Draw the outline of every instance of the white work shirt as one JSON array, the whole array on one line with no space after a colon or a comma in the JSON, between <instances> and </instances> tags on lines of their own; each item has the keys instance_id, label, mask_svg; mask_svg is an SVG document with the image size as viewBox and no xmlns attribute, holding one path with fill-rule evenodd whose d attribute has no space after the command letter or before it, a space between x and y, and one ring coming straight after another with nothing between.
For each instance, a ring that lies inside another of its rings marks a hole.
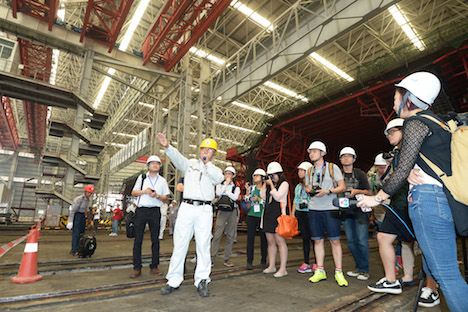
<instances>
[{"instance_id":1,"label":"white work shirt","mask_svg":"<svg viewBox=\"0 0 468 312\"><path fill-rule=\"evenodd\" d=\"M148 188L155 190L156 193L161 196L169 195L170 193L167 182L163 177L158 174L153 178L151 178L148 172L145 179L143 183L143 188L141 187L142 175L140 175L135 183L133 190L136 191L146 190ZM137 203L137 207L161 207L162 201L154 197L152 197L145 193L139 196Z\"/></svg>"},{"instance_id":2,"label":"white work shirt","mask_svg":"<svg viewBox=\"0 0 468 312\"><path fill-rule=\"evenodd\" d=\"M164 150L177 169L184 173L184 185L183 198L185 199L205 201L212 201L215 196L215 186L224 180L224 176L222 170L210 162L205 165L201 159L188 159L181 154L178 150L171 146L170 146Z\"/></svg>"},{"instance_id":3,"label":"white work shirt","mask_svg":"<svg viewBox=\"0 0 468 312\"><path fill-rule=\"evenodd\" d=\"M220 197L220 196L224 195L228 196L231 200L236 201L238 200L240 193L241 192L239 187L236 187L234 183L232 181L229 185L221 184L217 185L216 188L216 196Z\"/></svg>"}]
</instances>

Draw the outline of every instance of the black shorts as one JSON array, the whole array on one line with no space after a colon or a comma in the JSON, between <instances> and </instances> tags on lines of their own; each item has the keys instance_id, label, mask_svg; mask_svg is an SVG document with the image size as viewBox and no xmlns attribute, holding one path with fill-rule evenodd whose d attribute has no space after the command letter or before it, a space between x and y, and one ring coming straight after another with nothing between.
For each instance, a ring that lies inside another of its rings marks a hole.
<instances>
[{"instance_id":1,"label":"black shorts","mask_svg":"<svg viewBox=\"0 0 468 312\"><path fill-rule=\"evenodd\" d=\"M379 232L397 235L397 240L404 242L412 242L414 239L408 230L405 226L393 212L387 209L384 220L379 228ZM409 218L408 211L407 209L400 209L391 207L395 213L397 213L400 218L404 221L414 235L414 232L411 221Z\"/></svg>"}]
</instances>

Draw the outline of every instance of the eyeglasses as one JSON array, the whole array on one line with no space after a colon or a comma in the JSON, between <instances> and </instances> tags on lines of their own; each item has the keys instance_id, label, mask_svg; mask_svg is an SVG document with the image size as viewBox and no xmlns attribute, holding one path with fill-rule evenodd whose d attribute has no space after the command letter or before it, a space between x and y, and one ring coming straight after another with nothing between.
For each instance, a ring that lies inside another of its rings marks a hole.
<instances>
[{"instance_id":1,"label":"eyeglasses","mask_svg":"<svg viewBox=\"0 0 468 312\"><path fill-rule=\"evenodd\" d=\"M401 130L397 128L394 128L387 131L387 136L390 136L394 134L399 131Z\"/></svg>"}]
</instances>

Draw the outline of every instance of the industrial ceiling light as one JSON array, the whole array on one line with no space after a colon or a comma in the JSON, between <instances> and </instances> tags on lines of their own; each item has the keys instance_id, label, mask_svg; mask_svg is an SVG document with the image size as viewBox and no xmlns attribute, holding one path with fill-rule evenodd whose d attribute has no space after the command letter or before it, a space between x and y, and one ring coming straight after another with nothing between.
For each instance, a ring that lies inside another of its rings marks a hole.
<instances>
[{"instance_id":1,"label":"industrial ceiling light","mask_svg":"<svg viewBox=\"0 0 468 312\"><path fill-rule=\"evenodd\" d=\"M254 22L259 25L271 32L272 30L273 32L274 27L271 22L259 14L255 12L244 4L236 0L233 0L230 4L231 6L246 16Z\"/></svg>"},{"instance_id":2,"label":"industrial ceiling light","mask_svg":"<svg viewBox=\"0 0 468 312\"><path fill-rule=\"evenodd\" d=\"M325 59L315 52L314 51L311 55L310 53L310 57L316 60L337 74L349 82L355 81L354 80L354 78L353 78Z\"/></svg>"},{"instance_id":3,"label":"industrial ceiling light","mask_svg":"<svg viewBox=\"0 0 468 312\"><path fill-rule=\"evenodd\" d=\"M425 50L425 46L423 42L423 41L420 40L420 37L416 30L414 29L408 19L403 13L401 9L398 4L395 4L388 8L388 10L399 25L413 44L416 47L421 51Z\"/></svg>"},{"instance_id":4,"label":"industrial ceiling light","mask_svg":"<svg viewBox=\"0 0 468 312\"><path fill-rule=\"evenodd\" d=\"M263 115L267 115L269 117L274 117L274 115L258 108L242 103L241 103L237 101L233 101L232 104L239 107L256 112Z\"/></svg>"},{"instance_id":5,"label":"industrial ceiling light","mask_svg":"<svg viewBox=\"0 0 468 312\"><path fill-rule=\"evenodd\" d=\"M268 81L264 83L265 86L281 93L290 97L293 97L300 100L304 102L308 102L310 100L309 99L291 90L281 86L277 84L270 81Z\"/></svg>"},{"instance_id":6,"label":"industrial ceiling light","mask_svg":"<svg viewBox=\"0 0 468 312\"><path fill-rule=\"evenodd\" d=\"M135 11L133 16L130 22L130 24L119 46L119 50L124 51L126 50L129 44L134 32L139 24L143 15L145 12L150 0L141 0L138 6Z\"/></svg>"}]
</instances>

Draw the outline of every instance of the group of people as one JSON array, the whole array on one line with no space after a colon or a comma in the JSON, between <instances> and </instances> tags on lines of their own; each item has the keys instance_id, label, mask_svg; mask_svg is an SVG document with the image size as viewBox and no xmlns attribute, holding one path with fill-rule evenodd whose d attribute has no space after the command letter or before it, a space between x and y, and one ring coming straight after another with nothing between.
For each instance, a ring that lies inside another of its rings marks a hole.
<instances>
[{"instance_id":1,"label":"group of people","mask_svg":"<svg viewBox=\"0 0 468 312\"><path fill-rule=\"evenodd\" d=\"M414 241L418 241L423 254L424 269L429 278L418 303L424 306L434 306L440 302L437 287L443 290L450 311L463 311L468 304L468 286L461 275L458 267L455 229L449 203L455 201L440 179L421 157L421 152L450 176L451 172L450 139L452 134L424 116L430 116L442 123L441 119L429 110L441 88L439 79L430 72L418 72L407 77L397 84L394 99L394 109L399 117L389 122L384 132L394 151L376 155L372 173L368 175L353 166L359 154L351 147L344 147L339 154L340 166L326 161L327 147L322 141L313 141L307 149L309 159L296 167L300 183L295 187L292 214L297 217L302 240L304 263L296 270L300 273L313 273L308 281L314 284L327 279L325 268L325 237L330 242L334 264L334 278L339 286L349 286L345 275L362 280L369 280L369 219L376 219L379 226L377 238L385 275L377 283L367 286L372 291L400 294L403 286L413 285ZM188 159L172 146L163 134L159 133L157 137L174 166L184 174L183 191L173 234L174 247L166 277L168 282L161 290L161 295L168 295L178 289L183 280L185 259L191 239L195 236L197 260L194 282L201 297L210 296L208 285L211 271L222 235L226 233L224 265L234 266L230 259L237 221L237 209L235 202L239 199L240 189L233 181L236 173L233 167L228 167L223 171L212 163L217 151L217 143L210 138L201 142L199 158ZM281 164L271 161L266 171L261 168L255 170L252 177L253 185L246 184L247 216L247 269L253 268L255 234L260 229L261 260L260 264L264 273L280 278L288 275L287 268L288 249L285 238L276 233L278 216L286 214L289 186ZM158 173L162 162L156 155L148 159L148 174L145 178L139 177L131 194L139 198L135 217L134 268L131 277L141 275L141 243L145 224L149 223L152 241L153 258L150 268L152 274L163 274L158 268L159 243L158 238L161 205L168 200L169 189L165 180ZM341 243L341 225L346 235L348 247L355 261L355 269L343 273L343 253ZM399 281L395 273L395 251L392 244L396 240L401 241L404 275ZM358 209L339 209L334 201L338 196L358 200ZM213 204L215 196L218 213L212 240ZM279 269L275 262L278 250L280 258ZM311 243L316 261L311 261Z\"/></svg>"}]
</instances>

